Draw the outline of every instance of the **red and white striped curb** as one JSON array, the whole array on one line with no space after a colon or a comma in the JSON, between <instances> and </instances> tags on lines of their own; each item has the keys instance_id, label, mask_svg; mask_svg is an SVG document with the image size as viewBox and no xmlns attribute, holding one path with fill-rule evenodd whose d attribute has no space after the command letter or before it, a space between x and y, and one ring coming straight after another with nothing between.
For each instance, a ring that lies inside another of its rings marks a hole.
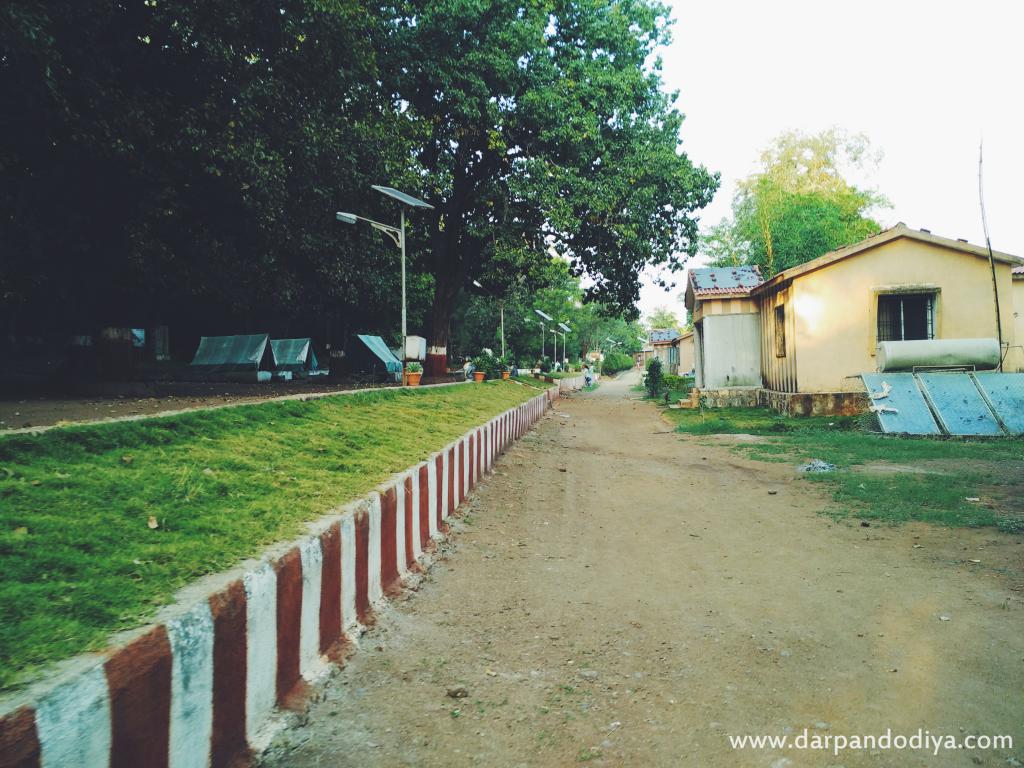
<instances>
[{"instance_id":1,"label":"red and white striped curb","mask_svg":"<svg viewBox=\"0 0 1024 768\"><path fill-rule=\"evenodd\" d=\"M397 475L369 495L310 526L310 534L230 573L203 580L173 607L161 612L166 618L101 655L82 656L65 665L59 677L35 685L0 711L0 768L216 768L233 764L265 746L279 720L274 713L292 707L332 661L340 661L363 627L373 622L373 607L401 590L402 583L448 529L445 522L506 448L541 418L560 390L554 387L476 428L421 463Z\"/></svg>"}]
</instances>

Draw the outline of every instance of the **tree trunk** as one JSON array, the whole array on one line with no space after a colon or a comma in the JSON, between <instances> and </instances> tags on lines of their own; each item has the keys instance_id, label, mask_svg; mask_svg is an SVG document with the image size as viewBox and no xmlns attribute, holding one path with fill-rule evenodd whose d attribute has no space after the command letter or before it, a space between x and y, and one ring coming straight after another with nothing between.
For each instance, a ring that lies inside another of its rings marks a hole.
<instances>
[{"instance_id":1,"label":"tree trunk","mask_svg":"<svg viewBox=\"0 0 1024 768\"><path fill-rule=\"evenodd\" d=\"M447 372L447 358L450 321L454 304L459 288L458 276L449 271L439 270L435 275L435 289L430 318L430 327L425 372L429 376L444 376Z\"/></svg>"}]
</instances>

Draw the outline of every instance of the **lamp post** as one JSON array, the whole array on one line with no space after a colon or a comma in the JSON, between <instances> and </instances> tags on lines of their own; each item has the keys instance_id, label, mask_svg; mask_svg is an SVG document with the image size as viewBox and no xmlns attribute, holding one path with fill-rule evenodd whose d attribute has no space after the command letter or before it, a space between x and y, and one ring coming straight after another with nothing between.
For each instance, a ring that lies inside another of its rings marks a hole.
<instances>
[{"instance_id":1,"label":"lamp post","mask_svg":"<svg viewBox=\"0 0 1024 768\"><path fill-rule=\"evenodd\" d=\"M534 312L542 318L550 323L554 322L552 317L541 310L535 308ZM542 328L542 362L544 357L545 345L545 339L546 329L543 322L538 321ZM555 354L557 351L557 338L556 336L555 347Z\"/></svg>"},{"instance_id":2,"label":"lamp post","mask_svg":"<svg viewBox=\"0 0 1024 768\"><path fill-rule=\"evenodd\" d=\"M359 220L367 222L373 227L387 234L401 251L401 322L402 354L404 362L407 351L407 317L405 210L403 206L400 210L400 226L396 227L347 212L336 212L336 219L342 223L354 224ZM409 207L433 209L434 206L391 187L371 184L371 188Z\"/></svg>"},{"instance_id":3,"label":"lamp post","mask_svg":"<svg viewBox=\"0 0 1024 768\"><path fill-rule=\"evenodd\" d=\"M504 329L504 299L499 299L500 331L501 349L502 357L504 358L506 354L505 336ZM488 292L481 283L474 279L471 283L485 292Z\"/></svg>"},{"instance_id":4,"label":"lamp post","mask_svg":"<svg viewBox=\"0 0 1024 768\"><path fill-rule=\"evenodd\" d=\"M567 335L573 331L567 324L563 322L559 322L558 325L562 330L563 350L563 358L567 358L567 354L566 339Z\"/></svg>"}]
</instances>

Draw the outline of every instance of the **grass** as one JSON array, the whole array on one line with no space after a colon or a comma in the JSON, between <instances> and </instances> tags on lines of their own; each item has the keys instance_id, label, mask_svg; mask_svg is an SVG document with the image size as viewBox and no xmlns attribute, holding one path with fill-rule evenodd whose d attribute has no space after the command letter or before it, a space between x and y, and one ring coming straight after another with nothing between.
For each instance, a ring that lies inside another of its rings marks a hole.
<instances>
[{"instance_id":1,"label":"grass","mask_svg":"<svg viewBox=\"0 0 1024 768\"><path fill-rule=\"evenodd\" d=\"M495 382L426 390L390 390L305 401L267 403L137 421L57 429L40 434L0 437L0 557L4 565L0 583L0 690L23 684L44 664L103 646L111 633L141 625L182 586L203 575L223 570L272 543L298 535L303 523L364 494L396 472L413 465L480 422L535 395L535 390L507 383Z\"/></svg>"},{"instance_id":2,"label":"grass","mask_svg":"<svg viewBox=\"0 0 1024 768\"><path fill-rule=\"evenodd\" d=\"M1014 502L1024 491L1024 440L1016 438L978 440L913 438L880 435L861 431L858 417L829 417L789 418L764 409L705 409L703 418L698 410L664 410L680 432L695 435L744 433L765 436L768 440L736 447L753 459L800 464L815 458L837 465L837 472L806 475L808 481L827 485L837 506L828 513L837 518L851 517L895 523L917 520L949 526L994 526L1006 532L1024 532L1024 516L1013 512ZM878 465L900 465L904 471L880 472ZM981 498L981 502L968 502L967 498Z\"/></svg>"}]
</instances>

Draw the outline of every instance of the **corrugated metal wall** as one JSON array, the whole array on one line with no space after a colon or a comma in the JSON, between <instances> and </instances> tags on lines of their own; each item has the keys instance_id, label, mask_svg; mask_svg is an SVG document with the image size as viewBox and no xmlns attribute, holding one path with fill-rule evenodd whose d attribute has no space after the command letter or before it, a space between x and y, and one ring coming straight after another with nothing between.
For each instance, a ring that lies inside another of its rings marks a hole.
<instances>
[{"instance_id":1,"label":"corrugated metal wall","mask_svg":"<svg viewBox=\"0 0 1024 768\"><path fill-rule=\"evenodd\" d=\"M773 291L760 296L761 334L761 372L763 386L771 390L783 392L798 392L797 381L795 312L789 299L792 293L788 284ZM775 309L780 306L784 307L785 356L777 356L776 339L776 320Z\"/></svg>"}]
</instances>

